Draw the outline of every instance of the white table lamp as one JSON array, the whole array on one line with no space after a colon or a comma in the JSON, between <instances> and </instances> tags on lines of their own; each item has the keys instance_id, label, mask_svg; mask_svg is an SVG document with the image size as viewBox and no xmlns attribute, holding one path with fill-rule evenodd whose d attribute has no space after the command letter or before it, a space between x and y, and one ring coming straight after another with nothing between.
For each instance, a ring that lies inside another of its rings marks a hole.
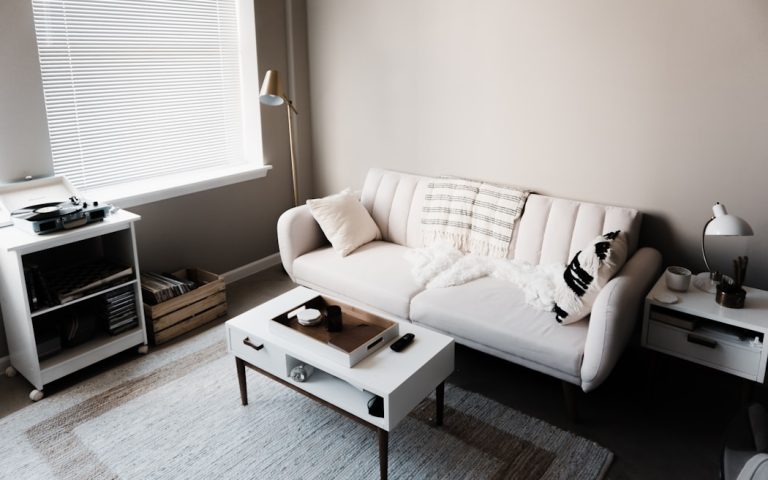
<instances>
[{"instance_id":1,"label":"white table lamp","mask_svg":"<svg viewBox=\"0 0 768 480\"><path fill-rule=\"evenodd\" d=\"M750 236L754 235L752 228L745 220L737 216L727 213L726 207L718 202L712 208L713 216L704 226L702 233L702 240L701 244L702 254L707 271L698 275L694 282L697 287L703 290L711 293L715 292L716 284L720 281L722 274L712 270L708 262L705 245L705 240L707 236Z\"/></svg>"}]
</instances>

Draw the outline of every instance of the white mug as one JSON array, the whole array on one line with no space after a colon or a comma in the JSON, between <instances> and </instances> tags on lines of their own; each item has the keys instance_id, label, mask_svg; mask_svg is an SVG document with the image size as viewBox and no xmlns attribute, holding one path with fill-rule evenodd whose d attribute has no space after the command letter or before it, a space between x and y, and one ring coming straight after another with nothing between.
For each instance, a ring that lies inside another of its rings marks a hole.
<instances>
[{"instance_id":1,"label":"white mug","mask_svg":"<svg viewBox=\"0 0 768 480\"><path fill-rule=\"evenodd\" d=\"M671 290L684 292L688 290L690 284L692 272L686 268L678 266L671 266L666 269L664 276L666 284L668 289Z\"/></svg>"}]
</instances>

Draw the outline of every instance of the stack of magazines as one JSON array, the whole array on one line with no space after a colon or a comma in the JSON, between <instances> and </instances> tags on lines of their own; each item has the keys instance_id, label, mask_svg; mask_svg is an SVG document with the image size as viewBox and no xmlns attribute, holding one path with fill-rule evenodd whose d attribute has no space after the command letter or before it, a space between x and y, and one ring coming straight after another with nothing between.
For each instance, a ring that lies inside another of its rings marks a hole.
<instances>
[{"instance_id":1,"label":"stack of magazines","mask_svg":"<svg viewBox=\"0 0 768 480\"><path fill-rule=\"evenodd\" d=\"M142 293L144 301L149 304L154 305L161 303L170 299L188 292L196 288L196 284L189 280L183 279L167 273L161 274L149 272L141 273L141 279Z\"/></svg>"},{"instance_id":2,"label":"stack of magazines","mask_svg":"<svg viewBox=\"0 0 768 480\"><path fill-rule=\"evenodd\" d=\"M138 325L138 316L136 310L135 294L133 285L129 285L109 292L103 296L102 306L102 314L106 321L107 330L110 334L115 335L133 328Z\"/></svg>"}]
</instances>

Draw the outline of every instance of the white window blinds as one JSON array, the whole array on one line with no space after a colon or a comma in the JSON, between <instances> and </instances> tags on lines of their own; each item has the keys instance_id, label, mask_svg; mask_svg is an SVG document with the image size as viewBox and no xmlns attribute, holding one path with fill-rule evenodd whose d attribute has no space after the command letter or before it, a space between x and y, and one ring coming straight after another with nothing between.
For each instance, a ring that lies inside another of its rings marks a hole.
<instances>
[{"instance_id":1,"label":"white window blinds","mask_svg":"<svg viewBox=\"0 0 768 480\"><path fill-rule=\"evenodd\" d=\"M76 186L84 190L168 174L244 162L243 125L237 0L32 0L55 173L64 175Z\"/></svg>"}]
</instances>

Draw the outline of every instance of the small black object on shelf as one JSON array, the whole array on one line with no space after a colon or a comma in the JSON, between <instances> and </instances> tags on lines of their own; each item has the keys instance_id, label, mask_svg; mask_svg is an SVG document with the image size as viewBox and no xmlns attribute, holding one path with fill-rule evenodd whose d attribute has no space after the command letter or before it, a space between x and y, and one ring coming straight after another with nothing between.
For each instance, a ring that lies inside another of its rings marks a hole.
<instances>
[{"instance_id":1,"label":"small black object on shelf","mask_svg":"<svg viewBox=\"0 0 768 480\"><path fill-rule=\"evenodd\" d=\"M383 398L379 396L373 396L368 402L368 411L371 416L382 418L384 417L384 407Z\"/></svg>"}]
</instances>

